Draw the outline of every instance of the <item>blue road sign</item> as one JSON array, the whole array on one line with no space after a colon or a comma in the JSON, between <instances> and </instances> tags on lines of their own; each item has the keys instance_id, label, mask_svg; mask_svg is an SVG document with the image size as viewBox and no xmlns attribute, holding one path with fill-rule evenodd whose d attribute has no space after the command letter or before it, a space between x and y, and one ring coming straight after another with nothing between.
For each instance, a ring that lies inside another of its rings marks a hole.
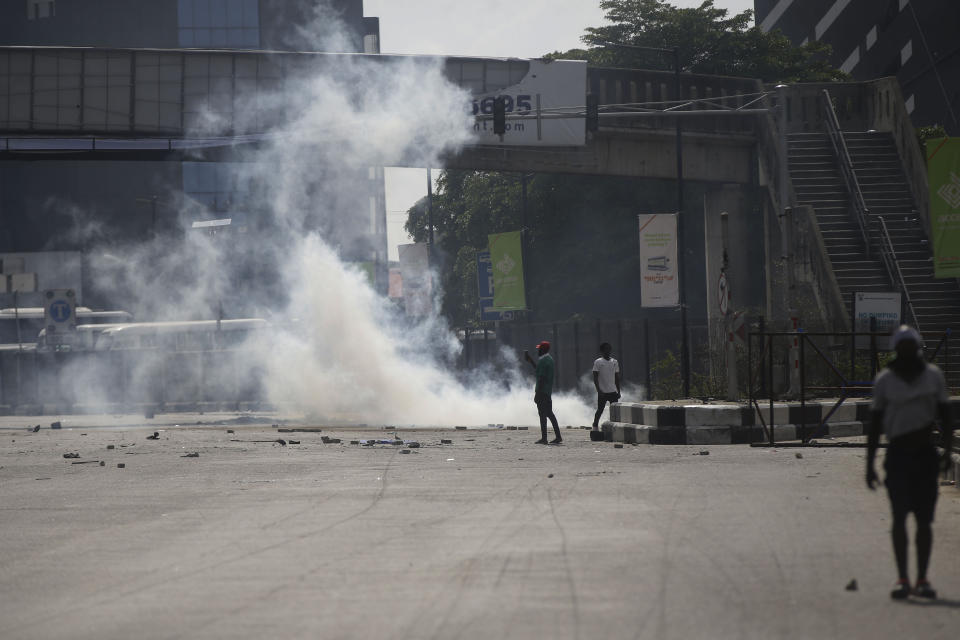
<instances>
[{"instance_id":1,"label":"blue road sign","mask_svg":"<svg viewBox=\"0 0 960 640\"><path fill-rule=\"evenodd\" d=\"M480 319L484 322L509 321L515 317L513 312L500 312L492 311L494 293L492 263L489 251L478 251L477 257L478 293L480 313Z\"/></svg>"},{"instance_id":2,"label":"blue road sign","mask_svg":"<svg viewBox=\"0 0 960 640\"><path fill-rule=\"evenodd\" d=\"M61 323L67 322L71 319L72 311L72 307L67 301L58 299L50 304L50 316L54 322Z\"/></svg>"}]
</instances>

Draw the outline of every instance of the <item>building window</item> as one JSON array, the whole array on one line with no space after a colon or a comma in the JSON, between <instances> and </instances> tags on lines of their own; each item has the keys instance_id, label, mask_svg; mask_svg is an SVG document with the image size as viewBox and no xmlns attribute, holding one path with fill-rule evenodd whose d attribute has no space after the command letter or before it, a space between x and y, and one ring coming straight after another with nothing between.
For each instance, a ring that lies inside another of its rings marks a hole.
<instances>
[{"instance_id":1,"label":"building window","mask_svg":"<svg viewBox=\"0 0 960 640\"><path fill-rule=\"evenodd\" d=\"M209 211L219 213L231 213L238 207L244 207L250 197L248 191L240 182L238 177L244 169L241 165L233 163L201 162L182 162L183 191L189 197L205 206Z\"/></svg>"},{"instance_id":2,"label":"building window","mask_svg":"<svg viewBox=\"0 0 960 640\"><path fill-rule=\"evenodd\" d=\"M27 0L27 19L32 20L55 17L56 13L55 0Z\"/></svg>"},{"instance_id":3,"label":"building window","mask_svg":"<svg viewBox=\"0 0 960 640\"><path fill-rule=\"evenodd\" d=\"M224 48L251 49L259 47L259 13L258 0L178 0L179 46L191 48Z\"/></svg>"}]
</instances>

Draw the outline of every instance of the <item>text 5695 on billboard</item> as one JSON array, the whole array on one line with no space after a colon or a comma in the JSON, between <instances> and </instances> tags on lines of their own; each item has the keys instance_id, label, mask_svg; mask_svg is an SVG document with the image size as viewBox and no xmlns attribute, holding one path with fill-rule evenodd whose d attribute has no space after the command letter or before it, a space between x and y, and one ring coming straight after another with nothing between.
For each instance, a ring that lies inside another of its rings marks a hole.
<instances>
[{"instance_id":1,"label":"text 5695 on billboard","mask_svg":"<svg viewBox=\"0 0 960 640\"><path fill-rule=\"evenodd\" d=\"M519 95L515 96L506 95L502 95L505 101L505 109L506 113L512 113L515 111L519 113L530 113L532 110L532 95ZM472 112L474 116L481 114L485 115L489 115L493 114L496 97L484 97L486 98L472 100Z\"/></svg>"}]
</instances>

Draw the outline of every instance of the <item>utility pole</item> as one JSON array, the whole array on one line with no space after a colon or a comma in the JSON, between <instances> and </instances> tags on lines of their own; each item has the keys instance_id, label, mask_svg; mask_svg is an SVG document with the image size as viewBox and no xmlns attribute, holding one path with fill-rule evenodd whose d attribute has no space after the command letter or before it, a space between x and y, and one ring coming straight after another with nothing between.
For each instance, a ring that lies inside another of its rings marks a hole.
<instances>
[{"instance_id":1,"label":"utility pole","mask_svg":"<svg viewBox=\"0 0 960 640\"><path fill-rule=\"evenodd\" d=\"M681 373L683 397L690 397L690 357L686 286L686 248L684 238L685 223L684 208L684 191L682 125L680 116L674 116L676 120L675 133L676 137L675 146L677 181L677 230L679 293L681 324ZM679 47L668 48L650 47L603 41L602 45L667 54L671 54L675 81L674 98L678 105L682 99L682 85Z\"/></svg>"}]
</instances>

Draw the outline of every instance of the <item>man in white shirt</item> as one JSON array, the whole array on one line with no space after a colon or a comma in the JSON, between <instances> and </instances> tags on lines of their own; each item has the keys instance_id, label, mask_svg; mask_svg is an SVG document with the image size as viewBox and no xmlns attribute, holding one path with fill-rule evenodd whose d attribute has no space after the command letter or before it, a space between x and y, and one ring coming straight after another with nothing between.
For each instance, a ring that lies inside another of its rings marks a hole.
<instances>
[{"instance_id":1,"label":"man in white shirt","mask_svg":"<svg viewBox=\"0 0 960 640\"><path fill-rule=\"evenodd\" d=\"M873 465L882 432L889 440L884 465L886 472L885 481L892 509L892 539L899 578L890 596L895 599L904 599L911 595L933 599L937 594L926 578L932 547L932 526L938 494L938 476L941 466L945 471L950 465L953 427L947 388L943 373L935 365L925 362L921 350L922 338L914 328L903 325L891 337L891 348L898 355L875 378L868 436L866 482L871 490L879 480ZM910 512L914 513L916 525L917 582L911 590L907 571L908 539L906 520ZM934 444L937 427L944 452L940 457Z\"/></svg>"},{"instance_id":2,"label":"man in white shirt","mask_svg":"<svg viewBox=\"0 0 960 640\"><path fill-rule=\"evenodd\" d=\"M605 342L600 345L601 357L594 362L593 369L593 379L598 395L598 404L593 423L593 429L599 429L599 421L607 402L613 403L618 401L620 397L621 385L620 367L618 361L611 357L612 346Z\"/></svg>"}]
</instances>

